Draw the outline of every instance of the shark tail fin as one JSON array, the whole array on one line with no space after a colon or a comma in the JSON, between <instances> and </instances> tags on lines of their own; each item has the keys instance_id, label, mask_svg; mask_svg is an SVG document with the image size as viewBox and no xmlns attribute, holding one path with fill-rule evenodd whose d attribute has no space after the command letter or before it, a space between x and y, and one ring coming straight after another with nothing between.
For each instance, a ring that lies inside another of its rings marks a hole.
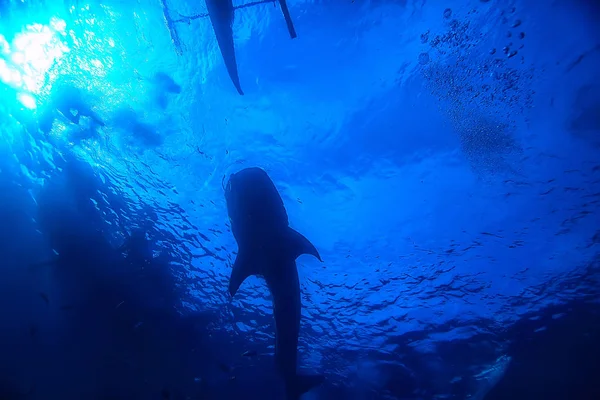
<instances>
[{"instance_id":1,"label":"shark tail fin","mask_svg":"<svg viewBox=\"0 0 600 400\"><path fill-rule=\"evenodd\" d=\"M286 390L287 392L287 400L298 400L305 393L318 386L322 384L324 380L324 376L320 375L303 375L297 375L293 381L289 383Z\"/></svg>"},{"instance_id":2,"label":"shark tail fin","mask_svg":"<svg viewBox=\"0 0 600 400\"><path fill-rule=\"evenodd\" d=\"M279 0L280 6L282 10L290 36L293 39L297 37L297 34L295 30L287 4L287 0Z\"/></svg>"},{"instance_id":3,"label":"shark tail fin","mask_svg":"<svg viewBox=\"0 0 600 400\"><path fill-rule=\"evenodd\" d=\"M315 257L320 261L322 261L321 257L316 248L308 239L298 232L288 227L287 234L287 238L288 246L290 246L290 250L295 260L298 257L303 254L307 254L311 255Z\"/></svg>"}]
</instances>

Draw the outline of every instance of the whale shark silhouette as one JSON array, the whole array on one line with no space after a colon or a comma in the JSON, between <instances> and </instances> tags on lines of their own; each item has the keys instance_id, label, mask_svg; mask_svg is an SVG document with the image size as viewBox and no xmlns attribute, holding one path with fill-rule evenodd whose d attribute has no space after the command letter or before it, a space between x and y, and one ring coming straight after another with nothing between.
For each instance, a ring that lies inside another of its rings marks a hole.
<instances>
[{"instance_id":1,"label":"whale shark silhouette","mask_svg":"<svg viewBox=\"0 0 600 400\"><path fill-rule=\"evenodd\" d=\"M324 377L319 375L305 375L297 373L297 350L301 312L300 286L296 262L296 258L303 254L312 255L321 261L321 257L313 244L301 234L289 227L288 217L282 200L275 186L265 171L259 168L246 168L230 176L225 191L225 195L232 233L238 245L238 252L229 281L229 294L234 296L245 279L252 275L258 275L264 278L271 293L276 330L275 357L276 366L284 381L288 399L297 399L304 393L323 382Z\"/></svg>"},{"instance_id":2,"label":"whale shark silhouette","mask_svg":"<svg viewBox=\"0 0 600 400\"><path fill-rule=\"evenodd\" d=\"M215 33L218 45L228 73L232 82L240 95L244 94L240 83L236 58L232 26L234 18L234 11L238 9L246 8L268 3L274 3L278 1L280 5L291 39L296 38L297 34L287 4L287 0L264 0L256 1L240 5L234 7L232 0L206 0L207 14L200 14L192 16L182 16L177 20L172 20L172 22L184 22L189 24L193 20L209 16Z\"/></svg>"}]
</instances>

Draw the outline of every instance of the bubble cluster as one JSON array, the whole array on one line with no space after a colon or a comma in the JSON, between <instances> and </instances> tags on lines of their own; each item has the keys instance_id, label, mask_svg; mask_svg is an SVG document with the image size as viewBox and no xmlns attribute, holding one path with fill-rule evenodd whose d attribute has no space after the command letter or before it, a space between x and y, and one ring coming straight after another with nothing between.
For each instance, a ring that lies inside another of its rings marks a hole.
<instances>
[{"instance_id":1,"label":"bubble cluster","mask_svg":"<svg viewBox=\"0 0 600 400\"><path fill-rule=\"evenodd\" d=\"M460 18L450 9L444 10L442 18L445 22L445 30L435 34L429 29L420 35L421 43L427 49L418 56L418 62L430 93L439 99L458 133L464 153L471 162L488 171L505 168L507 156L518 148L510 134L518 118L523 117L532 104L533 98L532 82L534 78L534 69L525 63L525 57L518 51L524 48L525 33L522 29L523 21L516 17L516 8L507 4L505 9L494 11L498 26L508 26L507 34L485 35L488 26L480 22L484 18L477 18L481 10L475 9L468 11L465 18ZM490 47L490 43L496 44L500 41L504 44L500 48Z\"/></svg>"}]
</instances>

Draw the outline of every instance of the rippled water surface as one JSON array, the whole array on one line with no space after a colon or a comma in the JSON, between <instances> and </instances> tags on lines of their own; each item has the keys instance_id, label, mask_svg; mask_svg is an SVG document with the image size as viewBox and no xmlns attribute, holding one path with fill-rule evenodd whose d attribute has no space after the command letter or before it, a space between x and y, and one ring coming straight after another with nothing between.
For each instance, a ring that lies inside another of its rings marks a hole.
<instances>
[{"instance_id":1,"label":"rippled water surface","mask_svg":"<svg viewBox=\"0 0 600 400\"><path fill-rule=\"evenodd\" d=\"M324 263L303 255L298 260L303 308L299 350L302 366L325 373L330 394L348 387L356 398L454 398L457 382L468 382L462 391L480 399L509 362L503 333L512 324L545 308L592 296L598 285L600 170L600 35L598 7L587 1L528 2L524 1L288 0L299 37L289 37L279 6L271 3L237 9L233 27L240 79L245 95L239 96L228 77L209 21L203 1L0 1L0 166L5 217L23 214L32 221L28 235L38 236L39 206L51 180L73 159L81 163L50 197L76 203L78 196L90 199L105 236L116 248L133 228L140 227L173 256L173 272L186 296L180 310L213 312L212 336L229 339L234 363L270 365L271 357L238 361L238 347L272 354L274 335L268 289L260 278L249 278L232 301L226 290L237 246L231 233L223 193L224 179L244 167L260 166L268 172L281 193L292 225L318 247ZM77 124L73 120L73 100L86 105ZM313 398L329 398L325 389Z\"/></svg>"}]
</instances>

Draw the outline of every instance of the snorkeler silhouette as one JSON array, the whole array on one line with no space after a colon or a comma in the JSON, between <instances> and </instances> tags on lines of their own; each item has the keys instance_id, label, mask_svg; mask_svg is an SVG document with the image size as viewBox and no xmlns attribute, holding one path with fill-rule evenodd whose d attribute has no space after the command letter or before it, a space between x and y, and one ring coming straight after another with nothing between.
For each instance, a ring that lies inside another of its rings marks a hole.
<instances>
[{"instance_id":1,"label":"snorkeler silhouette","mask_svg":"<svg viewBox=\"0 0 600 400\"><path fill-rule=\"evenodd\" d=\"M70 84L59 84L54 87L50 96L50 104L48 109L41 119L40 124L40 128L45 134L51 130L54 119L56 119L58 113L74 124L79 125L82 117L87 117L91 119L93 128L99 126L104 128L105 124L100 118L91 108L89 104L84 99L82 90Z\"/></svg>"}]
</instances>

